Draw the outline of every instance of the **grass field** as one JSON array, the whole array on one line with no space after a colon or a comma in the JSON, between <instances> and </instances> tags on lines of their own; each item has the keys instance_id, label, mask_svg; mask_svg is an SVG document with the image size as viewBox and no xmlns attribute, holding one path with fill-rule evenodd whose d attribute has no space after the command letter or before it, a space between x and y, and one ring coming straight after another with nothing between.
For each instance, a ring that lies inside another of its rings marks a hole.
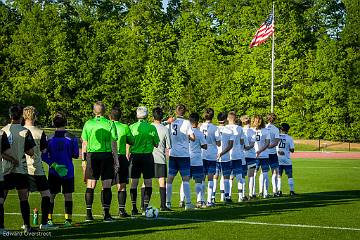
<instances>
[{"instance_id":1,"label":"grass field","mask_svg":"<svg viewBox=\"0 0 360 240\"><path fill-rule=\"evenodd\" d=\"M178 208L178 194L174 192L173 203L175 213L160 213L159 219L147 219L143 217L120 219L113 223L105 223L101 222L100 186L97 187L94 204L94 213L97 220L90 224L84 223L85 205L84 198L85 186L82 180L80 161L75 161L77 178L74 200L74 222L78 224L74 227L65 229L60 228L51 232L51 238L58 239L101 239L106 238L119 239L211 239L243 239L247 238L256 239L360 239L360 178L358 174L360 169L360 160L353 160L295 159L294 166L295 189L299 196L292 198L288 197L265 199L228 205L218 204L215 208L190 211L186 212ZM22 223L16 191L11 191L5 204L5 224L7 229L14 230L19 230ZM64 200L59 194L55 203L55 221L58 225L63 223ZM33 193L30 197L31 209L40 208L40 197L38 193ZM158 208L159 203L158 184L154 181L154 193L150 204ZM111 211L114 216L117 212L117 195L113 187L113 199ZM286 176L283 180L283 192L288 193ZM178 191L179 181L174 184L174 191ZM130 211L130 199L128 194L128 211ZM236 200L238 194L233 194Z\"/></svg>"}]
</instances>

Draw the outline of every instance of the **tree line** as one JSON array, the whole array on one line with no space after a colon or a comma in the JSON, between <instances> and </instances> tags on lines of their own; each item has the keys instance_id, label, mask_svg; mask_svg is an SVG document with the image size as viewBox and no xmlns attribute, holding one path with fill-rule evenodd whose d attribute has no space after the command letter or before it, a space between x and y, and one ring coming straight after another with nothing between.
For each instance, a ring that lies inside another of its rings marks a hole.
<instances>
[{"instance_id":1,"label":"tree line","mask_svg":"<svg viewBox=\"0 0 360 240\"><path fill-rule=\"evenodd\" d=\"M213 107L216 112L235 110L239 115L268 114L270 109L271 59L271 40L260 46L250 49L249 45L256 30L269 15L272 8L272 0L170 0L165 10L161 0L10 0L0 3L0 110L2 121L6 119L8 106L14 103L35 106L39 111L39 125L51 127L51 116L57 111L61 110L67 113L70 127L80 127L91 116L93 103L100 99L109 107L116 105L121 108L123 122L134 122L136 107L144 103L147 107L162 106L168 115L172 114L177 103L183 103L192 111L202 112L205 107ZM360 134L360 29L360 1L342 0L275 0L275 92L274 111L278 116L278 122L288 122L292 127L291 134L297 137L335 140L346 139L358 142Z\"/></svg>"}]
</instances>

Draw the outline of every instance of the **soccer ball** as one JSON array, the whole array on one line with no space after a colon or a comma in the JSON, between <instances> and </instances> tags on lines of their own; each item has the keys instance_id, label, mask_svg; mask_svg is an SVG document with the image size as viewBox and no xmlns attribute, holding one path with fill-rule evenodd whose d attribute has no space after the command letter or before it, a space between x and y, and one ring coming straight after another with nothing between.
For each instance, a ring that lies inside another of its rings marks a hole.
<instances>
[{"instance_id":1,"label":"soccer ball","mask_svg":"<svg viewBox=\"0 0 360 240\"><path fill-rule=\"evenodd\" d=\"M159 210L156 208L149 206L146 208L145 215L148 218L157 218L159 214Z\"/></svg>"}]
</instances>

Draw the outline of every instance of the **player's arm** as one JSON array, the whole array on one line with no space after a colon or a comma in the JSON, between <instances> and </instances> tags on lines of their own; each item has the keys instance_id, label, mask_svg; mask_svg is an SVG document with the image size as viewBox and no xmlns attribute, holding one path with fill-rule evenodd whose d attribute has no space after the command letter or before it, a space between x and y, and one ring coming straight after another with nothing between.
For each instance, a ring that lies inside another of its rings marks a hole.
<instances>
[{"instance_id":1,"label":"player's arm","mask_svg":"<svg viewBox=\"0 0 360 240\"><path fill-rule=\"evenodd\" d=\"M280 140L279 131L275 126L276 131L275 132L275 136L273 142L274 143L269 144L268 148L272 148L276 147L279 143Z\"/></svg>"},{"instance_id":2,"label":"player's arm","mask_svg":"<svg viewBox=\"0 0 360 240\"><path fill-rule=\"evenodd\" d=\"M6 133L3 133L2 137L1 138L1 147L2 153L1 153L4 160L11 162L13 165L13 166L17 167L19 165L19 161L14 157L13 158L12 153L10 149L11 148Z\"/></svg>"},{"instance_id":3,"label":"player's arm","mask_svg":"<svg viewBox=\"0 0 360 240\"><path fill-rule=\"evenodd\" d=\"M30 156L34 156L34 152L33 148L37 145L36 144L30 131L27 131L27 133L25 137L24 152L28 155Z\"/></svg>"},{"instance_id":4,"label":"player's arm","mask_svg":"<svg viewBox=\"0 0 360 240\"><path fill-rule=\"evenodd\" d=\"M71 138L72 150L72 158L76 158L75 159L79 158L79 152L78 139L76 137L72 137L74 138Z\"/></svg>"},{"instance_id":5,"label":"player's arm","mask_svg":"<svg viewBox=\"0 0 360 240\"><path fill-rule=\"evenodd\" d=\"M41 136L40 143L40 151L43 152L46 150L47 146L47 137L45 133L43 131Z\"/></svg>"},{"instance_id":6,"label":"player's arm","mask_svg":"<svg viewBox=\"0 0 360 240\"><path fill-rule=\"evenodd\" d=\"M290 141L289 145L290 143L290 149L288 150L292 153L294 153L295 149L294 148L294 142L292 138L290 137L289 136Z\"/></svg>"},{"instance_id":7,"label":"player's arm","mask_svg":"<svg viewBox=\"0 0 360 240\"><path fill-rule=\"evenodd\" d=\"M234 140L229 140L227 146L223 151L218 154L218 158L219 158L231 150L233 147Z\"/></svg>"},{"instance_id":8,"label":"player's arm","mask_svg":"<svg viewBox=\"0 0 360 240\"><path fill-rule=\"evenodd\" d=\"M217 128L215 132L215 142L217 147L220 147L221 145L220 132L218 128Z\"/></svg>"},{"instance_id":9,"label":"player's arm","mask_svg":"<svg viewBox=\"0 0 360 240\"><path fill-rule=\"evenodd\" d=\"M199 138L200 136L200 144L202 149L207 150L207 142L203 134L200 134Z\"/></svg>"},{"instance_id":10,"label":"player's arm","mask_svg":"<svg viewBox=\"0 0 360 240\"><path fill-rule=\"evenodd\" d=\"M189 123L188 127L187 125L188 129L187 132L188 138L189 140L194 142L196 138L192 129L190 122Z\"/></svg>"},{"instance_id":11,"label":"player's arm","mask_svg":"<svg viewBox=\"0 0 360 240\"><path fill-rule=\"evenodd\" d=\"M256 153L256 157L258 157L261 153L267 149L270 144L270 139L266 139L265 142L265 143Z\"/></svg>"},{"instance_id":12,"label":"player's arm","mask_svg":"<svg viewBox=\"0 0 360 240\"><path fill-rule=\"evenodd\" d=\"M126 130L126 143L130 145L133 145L134 143L134 138L131 132L129 127L127 125Z\"/></svg>"},{"instance_id":13,"label":"player's arm","mask_svg":"<svg viewBox=\"0 0 360 240\"><path fill-rule=\"evenodd\" d=\"M157 148L160 142L160 140L159 136L157 132L157 130L155 126L151 125L152 127L152 132L151 134L153 138L153 145L156 149Z\"/></svg>"}]
</instances>

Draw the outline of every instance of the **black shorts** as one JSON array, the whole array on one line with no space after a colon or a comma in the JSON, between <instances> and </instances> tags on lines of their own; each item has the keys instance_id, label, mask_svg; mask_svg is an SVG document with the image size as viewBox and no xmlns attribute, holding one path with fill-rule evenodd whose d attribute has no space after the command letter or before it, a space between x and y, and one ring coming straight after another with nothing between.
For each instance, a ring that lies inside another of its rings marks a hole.
<instances>
[{"instance_id":1,"label":"black shorts","mask_svg":"<svg viewBox=\"0 0 360 240\"><path fill-rule=\"evenodd\" d=\"M155 174L155 178L166 178L167 176L167 168L166 164L161 164L155 163L154 166Z\"/></svg>"},{"instance_id":2,"label":"black shorts","mask_svg":"<svg viewBox=\"0 0 360 240\"><path fill-rule=\"evenodd\" d=\"M75 187L74 178L66 179L64 179L58 176L51 174L49 174L48 179L49 187L51 195L52 194L56 194L61 192L61 189L63 194L69 193L73 193L75 189Z\"/></svg>"},{"instance_id":3,"label":"black shorts","mask_svg":"<svg viewBox=\"0 0 360 240\"><path fill-rule=\"evenodd\" d=\"M130 177L135 179L140 178L142 173L144 179L150 179L154 177L155 175L154 165L154 161L152 153L148 153L140 154L133 153L130 157L130 170L129 168L130 173Z\"/></svg>"},{"instance_id":4,"label":"black shorts","mask_svg":"<svg viewBox=\"0 0 360 240\"><path fill-rule=\"evenodd\" d=\"M39 191L39 192L44 191L49 189L48 181L45 175L30 175L28 176L29 180L29 188L30 192L34 192Z\"/></svg>"},{"instance_id":5,"label":"black shorts","mask_svg":"<svg viewBox=\"0 0 360 240\"><path fill-rule=\"evenodd\" d=\"M0 198L4 198L4 181L0 181Z\"/></svg>"},{"instance_id":6,"label":"black shorts","mask_svg":"<svg viewBox=\"0 0 360 240\"><path fill-rule=\"evenodd\" d=\"M115 183L123 184L124 183L128 184L129 182L129 162L126 156L127 155L119 155L118 160L119 164L119 168L117 172L116 174L115 172Z\"/></svg>"},{"instance_id":7,"label":"black shorts","mask_svg":"<svg viewBox=\"0 0 360 240\"><path fill-rule=\"evenodd\" d=\"M93 153L87 153L86 158L87 159L86 172L85 174L87 179L98 180L101 176L101 180L106 180L113 179L114 177L114 160L113 156L111 152L97 152Z\"/></svg>"},{"instance_id":8,"label":"black shorts","mask_svg":"<svg viewBox=\"0 0 360 240\"><path fill-rule=\"evenodd\" d=\"M29 183L28 174L14 173L9 173L11 174L4 175L4 189L6 190L10 190L14 189L18 190L25 189L29 189Z\"/></svg>"}]
</instances>

